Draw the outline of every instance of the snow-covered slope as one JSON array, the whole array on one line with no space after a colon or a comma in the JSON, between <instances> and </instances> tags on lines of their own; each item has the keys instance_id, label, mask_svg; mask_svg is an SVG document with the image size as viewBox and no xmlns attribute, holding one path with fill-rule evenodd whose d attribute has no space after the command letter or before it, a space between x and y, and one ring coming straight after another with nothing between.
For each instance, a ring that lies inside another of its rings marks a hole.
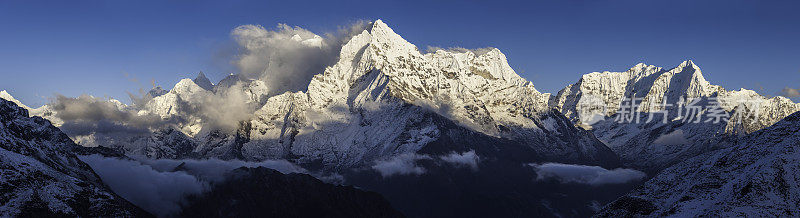
<instances>
[{"instance_id":1,"label":"snow-covered slope","mask_svg":"<svg viewBox=\"0 0 800 218\"><path fill-rule=\"evenodd\" d=\"M68 136L41 117L29 117L28 111L9 101L0 100L0 170L0 189L2 193L0 200L0 216L6 217L49 216L121 217L147 216L147 214L115 194L102 182L88 165L78 159L73 152L80 148Z\"/></svg>"},{"instance_id":2,"label":"snow-covered slope","mask_svg":"<svg viewBox=\"0 0 800 218\"><path fill-rule=\"evenodd\" d=\"M668 117L666 123L662 122L663 117L654 116L652 122L628 123L619 123L613 120L620 115L613 115L606 120L600 121L591 126L592 131L597 138L604 142L618 154L623 164L627 167L638 169L650 173L654 173L671 165L707 151L718 149L716 142L735 136L724 133L725 123L702 123L684 122L679 119L675 120L674 116ZM640 120L648 120L648 115L641 115Z\"/></svg>"},{"instance_id":3,"label":"snow-covered slope","mask_svg":"<svg viewBox=\"0 0 800 218\"><path fill-rule=\"evenodd\" d=\"M598 215L604 217L653 216L696 217L700 216L773 217L800 217L800 162L800 111L771 126L748 135L740 139L730 140L721 142L726 148L704 154L682 162L664 170L641 187L606 206Z\"/></svg>"}]
</instances>

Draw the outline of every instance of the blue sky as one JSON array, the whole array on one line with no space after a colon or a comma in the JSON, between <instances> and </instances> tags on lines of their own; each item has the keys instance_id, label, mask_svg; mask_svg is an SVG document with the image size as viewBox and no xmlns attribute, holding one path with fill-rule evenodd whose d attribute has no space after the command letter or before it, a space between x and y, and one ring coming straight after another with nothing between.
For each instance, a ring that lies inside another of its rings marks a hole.
<instances>
[{"instance_id":1,"label":"blue sky","mask_svg":"<svg viewBox=\"0 0 800 218\"><path fill-rule=\"evenodd\" d=\"M0 3L0 89L5 89L26 104L40 106L57 93L69 96L84 94L113 97L129 103L126 92L137 93L139 89L150 89L152 80L168 89L181 78L192 77L199 71L205 72L212 81L217 81L234 70L222 57L231 44L230 31L241 24L259 24L269 28L281 23L302 27L319 34L332 31L358 20L382 19L406 39L424 49L428 46L477 48L482 47L497 47L506 54L512 67L541 91L556 92L585 73L604 70L623 71L639 62L670 68L689 58L701 67L707 79L728 89L748 88L767 95L777 95L783 87L800 88L800 13L796 12L800 3L789 1L530 1L521 2L501 1L484 2L474 1L193 1L174 0L154 1L24 1L10 0Z\"/></svg>"}]
</instances>

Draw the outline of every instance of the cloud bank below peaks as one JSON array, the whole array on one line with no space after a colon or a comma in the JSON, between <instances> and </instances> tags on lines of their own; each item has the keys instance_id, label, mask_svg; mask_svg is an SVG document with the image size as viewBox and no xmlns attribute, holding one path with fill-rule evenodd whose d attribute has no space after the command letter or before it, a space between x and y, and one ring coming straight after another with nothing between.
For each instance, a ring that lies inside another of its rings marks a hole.
<instances>
[{"instance_id":1,"label":"cloud bank below peaks","mask_svg":"<svg viewBox=\"0 0 800 218\"><path fill-rule=\"evenodd\" d=\"M186 196L191 195L199 194L207 190L209 184L202 181L193 176L183 172L164 172L158 171L147 165L144 165L136 161L113 158L108 158L97 155L81 156L80 159L88 164L111 189L122 197L145 210L154 214L160 217L173 216L180 212L182 205L186 203Z\"/></svg>"},{"instance_id":2,"label":"cloud bank below peaks","mask_svg":"<svg viewBox=\"0 0 800 218\"><path fill-rule=\"evenodd\" d=\"M79 156L82 161L86 162L111 189L122 197L145 210L161 217L175 216L187 202L187 197L191 195L197 195L209 190L216 183L223 182L227 173L241 167L264 167L277 170L282 173L308 173L308 171L285 160L271 160L259 162L248 162L235 160L227 161L217 159L195 160L148 159L144 158L135 159L124 159L95 155Z\"/></svg>"}]
</instances>

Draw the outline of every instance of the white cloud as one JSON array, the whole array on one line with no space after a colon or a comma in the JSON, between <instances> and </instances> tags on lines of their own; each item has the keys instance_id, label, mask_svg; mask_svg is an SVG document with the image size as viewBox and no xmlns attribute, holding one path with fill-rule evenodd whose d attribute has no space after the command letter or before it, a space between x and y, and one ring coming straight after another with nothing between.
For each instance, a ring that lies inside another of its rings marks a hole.
<instances>
[{"instance_id":1,"label":"white cloud","mask_svg":"<svg viewBox=\"0 0 800 218\"><path fill-rule=\"evenodd\" d=\"M125 110L125 105L115 100L106 100L87 95L83 95L73 98L61 95L57 95L55 99L49 104L57 117L65 122L73 122L80 123L84 122L91 123L95 123L103 121L120 124L124 124L132 128L143 129L167 126L169 123L157 116L137 114L135 111Z\"/></svg>"},{"instance_id":2,"label":"white cloud","mask_svg":"<svg viewBox=\"0 0 800 218\"><path fill-rule=\"evenodd\" d=\"M183 160L161 159L151 159L141 158L136 160L152 167L157 170L166 172L174 170L179 164L184 164L182 168L188 173L201 179L214 182L219 182L224 180L224 174L239 167L248 167L252 168L259 167L263 167L273 169L285 174L292 173L309 173L303 168L285 160L269 160L258 162L251 162L236 160L229 160L211 159L197 160L189 159Z\"/></svg>"},{"instance_id":3,"label":"white cloud","mask_svg":"<svg viewBox=\"0 0 800 218\"><path fill-rule=\"evenodd\" d=\"M447 155L441 156L440 159L448 163L458 166L467 166L474 170L478 170L478 163L480 159L473 149L469 151L461 153L454 152Z\"/></svg>"},{"instance_id":4,"label":"white cloud","mask_svg":"<svg viewBox=\"0 0 800 218\"><path fill-rule=\"evenodd\" d=\"M786 87L784 88L783 88L780 94L781 95L788 98L793 98L800 97L800 89L797 89Z\"/></svg>"},{"instance_id":5,"label":"white cloud","mask_svg":"<svg viewBox=\"0 0 800 218\"><path fill-rule=\"evenodd\" d=\"M542 180L552 178L564 183L577 183L593 185L618 184L622 184L643 179L647 175L644 173L636 170L619 168L611 170L608 170L598 166L575 165L558 163L545 163L543 164L529 164L529 166L533 167L537 174L537 179Z\"/></svg>"},{"instance_id":6,"label":"white cloud","mask_svg":"<svg viewBox=\"0 0 800 218\"><path fill-rule=\"evenodd\" d=\"M430 53L434 53L439 50L448 51L446 52L461 53L471 52L474 54L478 56L485 54L495 49L495 48L490 47L471 49L469 49L461 47L453 47L445 48L434 46L428 46L426 50L426 52Z\"/></svg>"},{"instance_id":7,"label":"white cloud","mask_svg":"<svg viewBox=\"0 0 800 218\"><path fill-rule=\"evenodd\" d=\"M235 131L239 126L241 121L249 120L255 112L261 105L251 101L244 90L242 82L237 84L226 89L221 89L214 93L210 93L200 98L199 102L190 102L198 111L190 112L194 115L202 118L204 125L212 129L220 129L224 131Z\"/></svg>"},{"instance_id":8,"label":"white cloud","mask_svg":"<svg viewBox=\"0 0 800 218\"><path fill-rule=\"evenodd\" d=\"M335 33L330 33L320 36L297 26L293 27L285 24L280 24L274 29L270 30L258 25L243 25L234 29L231 34L239 47L239 54L233 59L233 65L239 70L241 74L249 78L263 80L270 89L270 95L275 95L290 91L304 91L314 75L322 73L326 67L332 65L337 61L340 49L351 37L366 29L367 22L360 21L344 28Z\"/></svg>"},{"instance_id":9,"label":"white cloud","mask_svg":"<svg viewBox=\"0 0 800 218\"><path fill-rule=\"evenodd\" d=\"M170 128L178 125L183 121L176 119L163 119L158 116L150 114L140 114L118 101L112 99L106 100L87 95L83 95L74 98L57 95L47 106L52 110L52 114L42 114L54 123L61 123L57 125L62 131L71 137L78 143L84 146L94 147L100 145L108 145L119 139L126 138L137 137L150 134L150 130Z\"/></svg>"},{"instance_id":10,"label":"white cloud","mask_svg":"<svg viewBox=\"0 0 800 218\"><path fill-rule=\"evenodd\" d=\"M372 168L378 172L384 177L389 177L395 175L412 175L410 174L419 175L423 174L427 171L422 167L417 165L416 162L417 160L428 159L432 159L426 155L420 155L413 153L404 153L399 155L394 156L388 159L376 161Z\"/></svg>"},{"instance_id":11,"label":"white cloud","mask_svg":"<svg viewBox=\"0 0 800 218\"><path fill-rule=\"evenodd\" d=\"M655 144L662 145L676 145L687 144L688 142L684 135L683 131L680 129L678 129L670 133L659 136L653 143Z\"/></svg>"}]
</instances>

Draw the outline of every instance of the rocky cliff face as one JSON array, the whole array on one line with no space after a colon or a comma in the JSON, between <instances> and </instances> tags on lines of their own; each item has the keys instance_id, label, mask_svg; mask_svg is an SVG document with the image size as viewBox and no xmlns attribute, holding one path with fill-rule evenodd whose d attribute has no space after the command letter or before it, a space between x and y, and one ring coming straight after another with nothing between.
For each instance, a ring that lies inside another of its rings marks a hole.
<instances>
[{"instance_id":1,"label":"rocky cliff face","mask_svg":"<svg viewBox=\"0 0 800 218\"><path fill-rule=\"evenodd\" d=\"M107 216L120 217L148 216L150 215L115 194L102 182L88 165L78 159L74 152L82 149L65 134L41 117L29 117L28 111L9 101L0 99L0 168L2 172L0 179L0 189L3 193L0 199L0 216L8 217L19 216L74 216L103 217Z\"/></svg>"}]
</instances>

